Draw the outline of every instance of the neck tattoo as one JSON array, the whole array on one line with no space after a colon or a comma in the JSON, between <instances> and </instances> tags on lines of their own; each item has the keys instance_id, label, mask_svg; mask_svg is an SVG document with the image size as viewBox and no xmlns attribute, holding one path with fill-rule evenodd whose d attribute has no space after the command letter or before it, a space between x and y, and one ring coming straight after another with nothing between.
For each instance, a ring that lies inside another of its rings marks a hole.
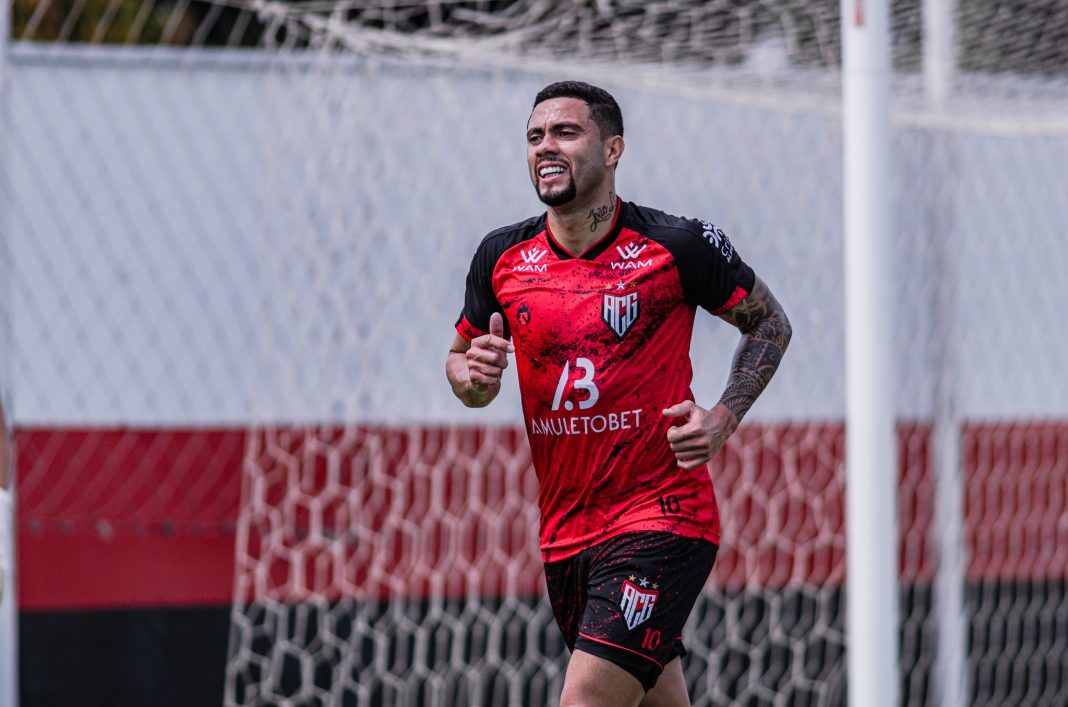
<instances>
[{"instance_id":1,"label":"neck tattoo","mask_svg":"<svg viewBox=\"0 0 1068 707\"><path fill-rule=\"evenodd\" d=\"M614 212L616 201L613 194L610 194L610 200L609 204L598 207L590 211L588 217L591 221L590 232L595 231L598 225L603 222L609 220Z\"/></svg>"}]
</instances>

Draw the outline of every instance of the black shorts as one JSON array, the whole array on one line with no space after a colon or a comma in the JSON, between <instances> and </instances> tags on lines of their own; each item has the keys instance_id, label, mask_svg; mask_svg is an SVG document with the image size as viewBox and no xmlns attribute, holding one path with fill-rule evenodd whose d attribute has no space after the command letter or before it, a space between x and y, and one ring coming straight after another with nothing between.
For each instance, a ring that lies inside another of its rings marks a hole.
<instances>
[{"instance_id":1,"label":"black shorts","mask_svg":"<svg viewBox=\"0 0 1068 707\"><path fill-rule=\"evenodd\" d=\"M718 547L710 542L661 532L634 532L613 537L570 558L545 565L548 592L557 623L570 650L578 649L609 660L635 676L648 691L655 685L665 665L677 656L685 655L680 633L711 571Z\"/></svg>"}]
</instances>

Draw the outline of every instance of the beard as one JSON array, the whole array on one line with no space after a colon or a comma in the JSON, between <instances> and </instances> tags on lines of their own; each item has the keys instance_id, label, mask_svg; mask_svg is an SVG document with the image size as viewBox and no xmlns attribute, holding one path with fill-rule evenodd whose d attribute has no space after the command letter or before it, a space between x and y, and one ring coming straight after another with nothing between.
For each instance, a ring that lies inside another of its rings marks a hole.
<instances>
[{"instance_id":1,"label":"beard","mask_svg":"<svg viewBox=\"0 0 1068 707\"><path fill-rule=\"evenodd\" d=\"M570 177L566 185L560 191L553 194L545 194L536 187L535 188L539 199L548 206L553 207L564 205L572 200L576 197L577 191L576 185L573 177Z\"/></svg>"}]
</instances>

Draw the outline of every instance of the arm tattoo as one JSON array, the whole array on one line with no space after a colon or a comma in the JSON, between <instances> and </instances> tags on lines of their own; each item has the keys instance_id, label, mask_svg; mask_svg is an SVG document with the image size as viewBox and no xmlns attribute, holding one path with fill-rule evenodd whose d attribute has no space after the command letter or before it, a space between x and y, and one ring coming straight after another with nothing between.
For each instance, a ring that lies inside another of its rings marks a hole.
<instances>
[{"instance_id":1,"label":"arm tattoo","mask_svg":"<svg viewBox=\"0 0 1068 707\"><path fill-rule=\"evenodd\" d=\"M758 279L748 298L720 317L736 326L742 333L742 338L736 350L726 388L719 402L726 406L740 421L765 388L777 369L792 336L792 328L781 306L763 282Z\"/></svg>"},{"instance_id":2,"label":"arm tattoo","mask_svg":"<svg viewBox=\"0 0 1068 707\"><path fill-rule=\"evenodd\" d=\"M616 203L615 195L610 192L609 197L610 203L591 210L588 217L591 219L590 232L595 231L599 223L606 221L611 217L615 209Z\"/></svg>"}]
</instances>

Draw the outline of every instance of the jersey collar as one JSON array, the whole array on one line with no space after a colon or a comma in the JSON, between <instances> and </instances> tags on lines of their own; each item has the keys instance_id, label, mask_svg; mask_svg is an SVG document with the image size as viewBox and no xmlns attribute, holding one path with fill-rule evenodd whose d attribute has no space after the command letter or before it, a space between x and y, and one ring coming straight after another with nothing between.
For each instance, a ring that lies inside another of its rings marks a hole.
<instances>
[{"instance_id":1,"label":"jersey collar","mask_svg":"<svg viewBox=\"0 0 1068 707\"><path fill-rule=\"evenodd\" d=\"M557 241L549 228L547 213L545 217L545 229L549 245L559 259L564 260L572 259L593 260L609 248L619 235L622 229L622 222L621 215L625 205L617 195L617 206L611 228L604 236L583 253L579 255L573 255L564 249Z\"/></svg>"}]
</instances>

